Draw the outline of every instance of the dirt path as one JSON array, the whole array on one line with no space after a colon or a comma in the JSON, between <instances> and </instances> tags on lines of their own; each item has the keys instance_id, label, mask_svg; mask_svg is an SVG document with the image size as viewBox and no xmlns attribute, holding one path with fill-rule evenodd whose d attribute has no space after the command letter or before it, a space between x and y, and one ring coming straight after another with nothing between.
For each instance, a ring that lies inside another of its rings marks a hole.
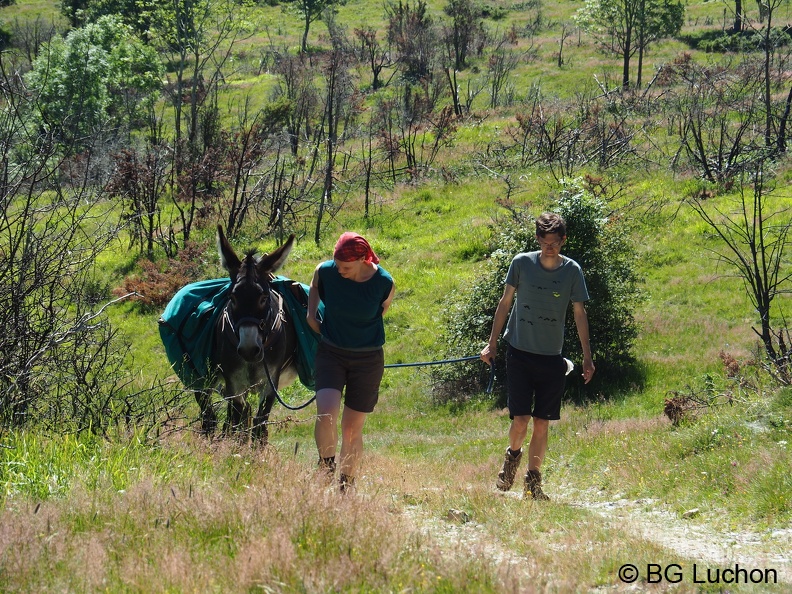
<instances>
[{"instance_id":1,"label":"dirt path","mask_svg":"<svg viewBox=\"0 0 792 594\"><path fill-rule=\"evenodd\" d=\"M559 500L571 506L583 508L597 514L606 520L629 530L646 540L675 552L685 558L709 563L715 566L732 566L737 563L750 569L776 569L779 582L792 583L792 528L777 529L759 532L749 530L731 531L718 531L701 522L695 509L688 512L691 517L685 518L671 512L658 502L650 499L630 500L626 499L608 500L597 499L596 494L568 490L560 495Z\"/></svg>"},{"instance_id":2,"label":"dirt path","mask_svg":"<svg viewBox=\"0 0 792 594\"><path fill-rule=\"evenodd\" d=\"M625 530L646 541L662 547L679 555L678 563L685 564L691 561L704 564L709 568L734 568L736 564L750 572L754 569L775 570L779 583L792 584L792 527L761 532L748 530L732 531L718 531L702 522L701 515L694 510L686 517L673 513L660 503L649 499L630 500L625 498L606 500L598 492L585 492L567 488L556 492L555 502L586 510L602 518L606 525L617 530ZM403 510L417 531L427 535L445 552L463 557L470 556L488 559L523 584L530 583L532 576L541 575L542 569L515 555L461 510L448 510L443 518L428 513L419 506L408 506ZM502 494L507 497L522 497L517 491ZM622 584L626 591L636 585Z\"/></svg>"},{"instance_id":3,"label":"dirt path","mask_svg":"<svg viewBox=\"0 0 792 594\"><path fill-rule=\"evenodd\" d=\"M440 545L444 550L451 551L463 557L472 556L486 558L498 565L507 564L519 568L528 578L530 572L526 570L525 559L516 556L491 537L480 525L470 519L464 510L450 509L445 513L444 517L433 516L418 506L409 506L403 511L418 531L428 536Z\"/></svg>"}]
</instances>

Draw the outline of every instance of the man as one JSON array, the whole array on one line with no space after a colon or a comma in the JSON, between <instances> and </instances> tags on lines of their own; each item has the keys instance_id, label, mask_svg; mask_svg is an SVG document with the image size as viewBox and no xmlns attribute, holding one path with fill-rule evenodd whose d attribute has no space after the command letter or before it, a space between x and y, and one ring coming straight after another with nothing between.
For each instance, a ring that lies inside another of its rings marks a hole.
<instances>
[{"instance_id":1,"label":"man","mask_svg":"<svg viewBox=\"0 0 792 594\"><path fill-rule=\"evenodd\" d=\"M537 500L549 500L542 490L541 467L547 449L549 421L559 419L567 365L561 354L563 343L566 312L571 301L573 308L574 318L583 353L583 378L587 384L595 372L589 341L589 328L584 302L589 298L581 268L574 260L561 255L561 249L566 240L566 224L563 218L553 213L545 213L536 219L536 237L541 250L516 255L510 264L503 293L496 310L488 345L481 351L481 359L491 364L496 355L498 338L508 317L508 324L504 337L508 344L507 359L507 388L510 417L509 442L504 462L496 483L498 490L507 491L512 487L523 454L522 447L532 418L533 429L528 448L528 466L524 482L524 492Z\"/></svg>"}]
</instances>

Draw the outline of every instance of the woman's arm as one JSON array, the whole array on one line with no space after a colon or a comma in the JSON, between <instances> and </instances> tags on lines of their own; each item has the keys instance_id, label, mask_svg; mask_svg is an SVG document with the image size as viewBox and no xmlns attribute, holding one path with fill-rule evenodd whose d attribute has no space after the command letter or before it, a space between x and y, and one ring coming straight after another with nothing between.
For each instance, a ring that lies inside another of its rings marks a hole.
<instances>
[{"instance_id":1,"label":"woman's arm","mask_svg":"<svg viewBox=\"0 0 792 594\"><path fill-rule=\"evenodd\" d=\"M318 316L318 310L320 302L319 287L319 267L318 265L314 272L310 287L308 300L307 321L309 325L317 334L321 334L321 325Z\"/></svg>"},{"instance_id":2,"label":"woman's arm","mask_svg":"<svg viewBox=\"0 0 792 594\"><path fill-rule=\"evenodd\" d=\"M395 283L393 283L391 290L388 296L382 304L382 316L388 310L392 302L395 295Z\"/></svg>"}]
</instances>

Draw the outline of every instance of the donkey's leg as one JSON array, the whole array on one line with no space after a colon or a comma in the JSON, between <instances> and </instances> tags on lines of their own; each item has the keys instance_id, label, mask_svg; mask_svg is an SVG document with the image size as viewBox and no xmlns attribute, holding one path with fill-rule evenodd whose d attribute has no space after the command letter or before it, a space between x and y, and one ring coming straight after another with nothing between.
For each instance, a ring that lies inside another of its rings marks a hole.
<instances>
[{"instance_id":1,"label":"donkey's leg","mask_svg":"<svg viewBox=\"0 0 792 594\"><path fill-rule=\"evenodd\" d=\"M268 421L275 399L275 394L270 386L266 386L260 394L259 405L258 410L253 425L253 439L260 445L267 445L268 441Z\"/></svg>"},{"instance_id":2,"label":"donkey's leg","mask_svg":"<svg viewBox=\"0 0 792 594\"><path fill-rule=\"evenodd\" d=\"M244 397L237 399L230 399L228 402L228 412L225 426L224 427L226 433L245 431L250 428L251 413L251 409L250 405Z\"/></svg>"},{"instance_id":3,"label":"donkey's leg","mask_svg":"<svg viewBox=\"0 0 792 594\"><path fill-rule=\"evenodd\" d=\"M201 425L202 433L208 436L212 434L216 430L217 424L217 419L212 402L211 392L204 390L195 390L195 397L200 409Z\"/></svg>"},{"instance_id":4,"label":"donkey's leg","mask_svg":"<svg viewBox=\"0 0 792 594\"><path fill-rule=\"evenodd\" d=\"M247 400L247 386L237 378L232 376L227 379L225 387L222 394L228 403L228 411L223 429L224 433L231 433L237 431L247 431L250 427L250 405Z\"/></svg>"}]
</instances>

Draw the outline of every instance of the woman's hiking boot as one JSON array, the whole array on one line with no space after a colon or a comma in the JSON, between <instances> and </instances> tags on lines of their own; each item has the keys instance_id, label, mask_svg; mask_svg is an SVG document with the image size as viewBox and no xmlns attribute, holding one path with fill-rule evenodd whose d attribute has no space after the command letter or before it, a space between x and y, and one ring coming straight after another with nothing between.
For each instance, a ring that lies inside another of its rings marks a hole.
<instances>
[{"instance_id":1,"label":"woman's hiking boot","mask_svg":"<svg viewBox=\"0 0 792 594\"><path fill-rule=\"evenodd\" d=\"M524 493L526 496L530 494L534 500L544 501L548 501L549 497L543 492L541 484L542 484L541 474L539 470L528 470L525 477Z\"/></svg>"},{"instance_id":2,"label":"woman's hiking boot","mask_svg":"<svg viewBox=\"0 0 792 594\"><path fill-rule=\"evenodd\" d=\"M355 477L351 476L341 473L339 480L339 488L341 493L344 494L351 492L354 487Z\"/></svg>"},{"instance_id":3,"label":"woman's hiking boot","mask_svg":"<svg viewBox=\"0 0 792 594\"><path fill-rule=\"evenodd\" d=\"M502 491L507 491L512 488L522 455L522 449L519 450L515 456L509 448L507 448L503 465L496 482L496 487Z\"/></svg>"},{"instance_id":4,"label":"woman's hiking boot","mask_svg":"<svg viewBox=\"0 0 792 594\"><path fill-rule=\"evenodd\" d=\"M317 469L319 475L324 480L326 480L330 485L334 479L336 470L336 463L334 455L333 457L323 458L320 457L318 462Z\"/></svg>"}]
</instances>

